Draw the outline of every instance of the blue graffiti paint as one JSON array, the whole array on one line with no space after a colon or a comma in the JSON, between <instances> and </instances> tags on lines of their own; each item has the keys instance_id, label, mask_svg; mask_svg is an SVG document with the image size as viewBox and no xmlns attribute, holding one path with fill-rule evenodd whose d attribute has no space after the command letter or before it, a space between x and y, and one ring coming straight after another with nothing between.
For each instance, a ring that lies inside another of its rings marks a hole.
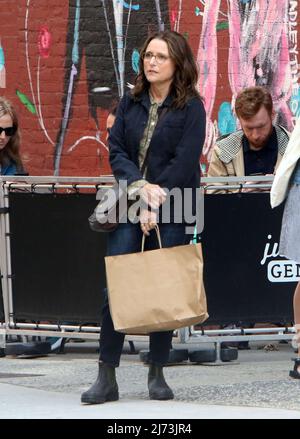
<instances>
[{"instance_id":1,"label":"blue graffiti paint","mask_svg":"<svg viewBox=\"0 0 300 439\"><path fill-rule=\"evenodd\" d=\"M5 60L3 48L0 45L0 70L2 70L5 66Z\"/></svg>"},{"instance_id":2,"label":"blue graffiti paint","mask_svg":"<svg viewBox=\"0 0 300 439\"><path fill-rule=\"evenodd\" d=\"M138 11L140 9L140 5L139 4L135 5L130 5L126 2L123 0L119 0L116 2L122 4L124 8L133 10Z\"/></svg>"},{"instance_id":3,"label":"blue graffiti paint","mask_svg":"<svg viewBox=\"0 0 300 439\"><path fill-rule=\"evenodd\" d=\"M201 11L199 7L195 7L195 15L197 16L201 15Z\"/></svg>"},{"instance_id":4,"label":"blue graffiti paint","mask_svg":"<svg viewBox=\"0 0 300 439\"><path fill-rule=\"evenodd\" d=\"M298 118L300 115L300 88L298 89L298 93L297 95L293 95L290 100L289 105L290 108L294 116L295 116Z\"/></svg>"},{"instance_id":5,"label":"blue graffiti paint","mask_svg":"<svg viewBox=\"0 0 300 439\"><path fill-rule=\"evenodd\" d=\"M137 75L139 71L139 64L140 56L138 50L134 49L132 55L132 66L133 70Z\"/></svg>"},{"instance_id":6,"label":"blue graffiti paint","mask_svg":"<svg viewBox=\"0 0 300 439\"><path fill-rule=\"evenodd\" d=\"M244 4L250 3L251 0L240 0L241 3Z\"/></svg>"},{"instance_id":7,"label":"blue graffiti paint","mask_svg":"<svg viewBox=\"0 0 300 439\"><path fill-rule=\"evenodd\" d=\"M76 3L76 13L75 17L74 34L74 40L72 52L72 60L73 64L78 64L79 60L79 31L80 11L80 0L77 0Z\"/></svg>"},{"instance_id":8,"label":"blue graffiti paint","mask_svg":"<svg viewBox=\"0 0 300 439\"><path fill-rule=\"evenodd\" d=\"M220 106L218 113L218 126L220 134L223 135L228 134L235 131L236 129L236 120L232 112L230 103L228 102L223 102Z\"/></svg>"},{"instance_id":9,"label":"blue graffiti paint","mask_svg":"<svg viewBox=\"0 0 300 439\"><path fill-rule=\"evenodd\" d=\"M202 174L205 175L207 170L207 167L205 163L201 163L200 166Z\"/></svg>"}]
</instances>

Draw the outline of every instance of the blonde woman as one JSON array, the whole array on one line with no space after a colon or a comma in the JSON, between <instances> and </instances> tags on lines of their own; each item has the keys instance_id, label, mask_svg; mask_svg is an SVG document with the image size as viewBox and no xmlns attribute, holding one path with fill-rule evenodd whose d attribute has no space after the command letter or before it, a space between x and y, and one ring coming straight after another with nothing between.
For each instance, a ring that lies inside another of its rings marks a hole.
<instances>
[{"instance_id":1,"label":"blonde woman","mask_svg":"<svg viewBox=\"0 0 300 439\"><path fill-rule=\"evenodd\" d=\"M0 97L0 175L13 175L25 172L24 171L20 155L20 140L18 118L15 109L9 101L3 97Z\"/></svg>"}]
</instances>

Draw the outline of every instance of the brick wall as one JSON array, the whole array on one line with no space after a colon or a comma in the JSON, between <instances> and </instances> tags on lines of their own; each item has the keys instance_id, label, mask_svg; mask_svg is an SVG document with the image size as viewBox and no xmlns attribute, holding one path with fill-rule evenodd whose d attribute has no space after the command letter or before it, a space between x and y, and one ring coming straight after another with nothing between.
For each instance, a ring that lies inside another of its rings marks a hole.
<instances>
[{"instance_id":1,"label":"brick wall","mask_svg":"<svg viewBox=\"0 0 300 439\"><path fill-rule=\"evenodd\" d=\"M105 122L111 102L127 89L126 83L133 83L138 58L137 51L148 33L158 29L157 4L160 8L160 16L166 27L177 30L187 37L192 47L200 69L199 90L204 97L207 114L207 136L203 159L204 169L216 136L236 129L236 121L231 109L237 92L246 86L257 84L268 86L273 96L279 122L291 129L298 114L299 97L298 82L299 8L298 1L284 0L168 0L136 0L131 3L119 0L118 11L113 11L113 1L85 0L1 0L0 19L0 93L12 100L18 110L22 132L22 155L27 168L31 175L66 175L93 176L109 173L108 155L105 143ZM119 46L126 44L125 60L122 65L122 52L116 49L116 27L119 37ZM123 66L124 74L119 74Z\"/></svg>"}]
</instances>

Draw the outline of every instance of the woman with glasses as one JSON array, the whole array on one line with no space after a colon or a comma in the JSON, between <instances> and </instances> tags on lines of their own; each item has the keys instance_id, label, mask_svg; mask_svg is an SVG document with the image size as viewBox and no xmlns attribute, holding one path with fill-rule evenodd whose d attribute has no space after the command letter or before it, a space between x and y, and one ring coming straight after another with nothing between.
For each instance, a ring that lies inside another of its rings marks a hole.
<instances>
[{"instance_id":1,"label":"woman with glasses","mask_svg":"<svg viewBox=\"0 0 300 439\"><path fill-rule=\"evenodd\" d=\"M198 73L191 49L183 36L173 31L155 33L147 39L140 53L139 71L133 89L122 97L117 111L116 119L109 136L110 162L115 177L118 182L126 180L129 199L133 199L138 194L143 203L138 216L132 217L129 210L127 223L120 223L115 231L108 233L108 256L140 252L143 233L146 237L146 250L156 249L158 245L154 227L159 224L163 248L187 244L191 240L190 230L186 230L187 223L184 214L179 221L172 209L175 203L167 194L173 189L177 189L182 196L179 215L188 205L194 213L196 209L196 190L200 185L200 170L199 161L205 137L206 116L202 100L196 89ZM119 365L125 334L115 331L106 297L103 308L100 341L99 373L96 381L89 390L82 394L81 402L91 404L97 404L119 399L115 370ZM174 398L173 392L166 382L163 373L163 367L168 361L172 338L172 330L150 333L148 387L150 400L168 400ZM169 214L165 220L163 213L164 204L170 206ZM193 196L185 198L184 190L188 188ZM140 292L143 294L143 284Z\"/></svg>"},{"instance_id":2,"label":"woman with glasses","mask_svg":"<svg viewBox=\"0 0 300 439\"><path fill-rule=\"evenodd\" d=\"M18 120L16 112L11 103L3 97L0 97L0 175L13 175L23 173L23 167L20 155L20 138L18 126Z\"/></svg>"}]
</instances>

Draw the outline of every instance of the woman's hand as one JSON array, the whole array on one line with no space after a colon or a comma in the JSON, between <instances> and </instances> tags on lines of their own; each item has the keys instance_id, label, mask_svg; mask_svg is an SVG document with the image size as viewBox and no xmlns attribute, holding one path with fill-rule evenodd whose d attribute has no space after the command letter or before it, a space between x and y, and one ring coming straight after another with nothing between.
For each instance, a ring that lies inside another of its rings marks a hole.
<instances>
[{"instance_id":1,"label":"woman's hand","mask_svg":"<svg viewBox=\"0 0 300 439\"><path fill-rule=\"evenodd\" d=\"M152 211L148 211L147 209L141 209L140 218L140 223L141 229L144 235L149 236L150 232L157 224L157 215L156 213Z\"/></svg>"},{"instance_id":2,"label":"woman's hand","mask_svg":"<svg viewBox=\"0 0 300 439\"><path fill-rule=\"evenodd\" d=\"M149 183L146 183L140 190L139 192L144 202L153 209L157 209L161 206L160 205L164 203L166 199L166 194L164 190L158 185Z\"/></svg>"}]
</instances>

